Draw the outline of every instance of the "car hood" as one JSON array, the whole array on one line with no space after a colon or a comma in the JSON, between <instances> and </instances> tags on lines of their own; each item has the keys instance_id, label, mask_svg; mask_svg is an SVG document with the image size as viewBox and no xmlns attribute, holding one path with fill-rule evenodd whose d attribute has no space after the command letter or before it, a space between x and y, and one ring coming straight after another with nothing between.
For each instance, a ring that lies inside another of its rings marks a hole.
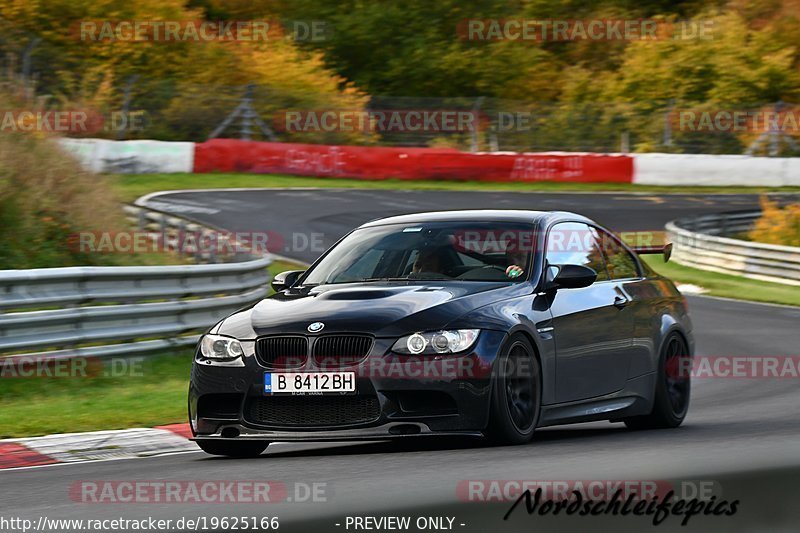
<instances>
[{"instance_id":1,"label":"car hood","mask_svg":"<svg viewBox=\"0 0 800 533\"><path fill-rule=\"evenodd\" d=\"M319 333L359 332L388 337L404 335L410 332L443 328L455 319L474 309L495 301L531 292L530 286L524 283L514 284L491 282L448 282L422 283L364 283L320 286L311 289L283 291L229 317L220 324L216 332L242 339L251 339L261 335L294 333L305 334L312 322L324 322L324 329Z\"/></svg>"}]
</instances>

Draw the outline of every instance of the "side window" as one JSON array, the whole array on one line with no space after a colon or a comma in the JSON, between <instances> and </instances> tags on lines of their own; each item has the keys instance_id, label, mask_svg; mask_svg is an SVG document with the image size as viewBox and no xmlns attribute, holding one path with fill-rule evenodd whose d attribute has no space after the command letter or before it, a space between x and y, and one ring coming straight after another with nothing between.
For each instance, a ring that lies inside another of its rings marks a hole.
<instances>
[{"instance_id":1,"label":"side window","mask_svg":"<svg viewBox=\"0 0 800 533\"><path fill-rule=\"evenodd\" d=\"M628 250L624 248L618 239L605 231L595 228L599 235L599 240L602 244L602 248L604 253L606 264L609 274L612 279L618 279L635 278L640 276L636 260Z\"/></svg>"},{"instance_id":2,"label":"side window","mask_svg":"<svg viewBox=\"0 0 800 533\"><path fill-rule=\"evenodd\" d=\"M605 266L603 256L594 232L588 225L581 223L566 222L557 224L549 230L547 241L546 260L550 265L573 264L588 266L597 272L597 281L605 281L609 279Z\"/></svg>"}]
</instances>

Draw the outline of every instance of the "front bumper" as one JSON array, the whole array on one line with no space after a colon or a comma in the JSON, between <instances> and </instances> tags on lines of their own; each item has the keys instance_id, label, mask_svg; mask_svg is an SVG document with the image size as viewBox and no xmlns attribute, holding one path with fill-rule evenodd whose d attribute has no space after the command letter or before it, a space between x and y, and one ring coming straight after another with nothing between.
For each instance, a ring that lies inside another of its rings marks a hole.
<instances>
[{"instance_id":1,"label":"front bumper","mask_svg":"<svg viewBox=\"0 0 800 533\"><path fill-rule=\"evenodd\" d=\"M354 429L345 429L302 431L270 430L245 426L238 424L227 424L221 427L216 433L195 435L191 440L226 440L230 441L253 440L284 441L313 441L372 440L398 439L416 437L441 436L482 437L483 433L477 430L433 431L425 423L415 422L393 422L379 426ZM240 432L235 437L223 435L223 431L230 432L234 430Z\"/></svg>"},{"instance_id":2,"label":"front bumper","mask_svg":"<svg viewBox=\"0 0 800 533\"><path fill-rule=\"evenodd\" d=\"M438 435L458 435L479 436L487 425L491 390L491 375L496 357L506 336L505 332L484 330L468 354L410 358L392 353L390 349L396 339L376 339L368 356L357 365L339 368L335 371L356 371L356 393L352 395L294 396L264 394L264 373L280 371L263 366L254 355L245 355L242 366L219 366L193 362L189 395L189 417L195 439L311 441L331 440L368 440ZM358 419L348 420L348 402L361 406L367 399L370 406ZM341 404L330 423L326 422L326 409L336 403ZM310 425L302 422L304 409L317 410ZM284 422L278 407L292 410ZM311 366L287 372L321 371ZM260 416L264 411L270 414L269 421Z\"/></svg>"}]
</instances>

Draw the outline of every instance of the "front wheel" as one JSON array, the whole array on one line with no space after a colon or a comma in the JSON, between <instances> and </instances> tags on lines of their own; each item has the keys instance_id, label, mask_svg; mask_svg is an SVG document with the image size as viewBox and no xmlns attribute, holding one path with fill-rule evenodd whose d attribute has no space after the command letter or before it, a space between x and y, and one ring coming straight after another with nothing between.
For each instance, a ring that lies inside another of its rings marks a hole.
<instances>
[{"instance_id":1,"label":"front wheel","mask_svg":"<svg viewBox=\"0 0 800 533\"><path fill-rule=\"evenodd\" d=\"M680 426L687 414L690 400L691 380L690 374L691 362L686 343L678 333L672 333L667 339L660 355L653 410L648 415L625 418L624 422L628 428L636 429L674 428Z\"/></svg>"},{"instance_id":2,"label":"front wheel","mask_svg":"<svg viewBox=\"0 0 800 533\"><path fill-rule=\"evenodd\" d=\"M265 441L234 441L212 440L199 440L195 442L207 454L241 458L254 457L258 456L265 451L270 443Z\"/></svg>"},{"instance_id":3,"label":"front wheel","mask_svg":"<svg viewBox=\"0 0 800 533\"><path fill-rule=\"evenodd\" d=\"M530 441L538 423L541 403L541 369L530 342L523 335L514 335L506 345L496 363L491 396L490 419L486 434L491 441L498 444L522 444Z\"/></svg>"}]
</instances>

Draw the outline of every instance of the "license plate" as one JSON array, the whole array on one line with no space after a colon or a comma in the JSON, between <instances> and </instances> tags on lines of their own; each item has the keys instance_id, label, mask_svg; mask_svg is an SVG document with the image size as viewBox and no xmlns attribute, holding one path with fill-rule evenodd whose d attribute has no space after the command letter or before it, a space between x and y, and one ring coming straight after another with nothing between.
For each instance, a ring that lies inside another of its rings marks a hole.
<instances>
[{"instance_id":1,"label":"license plate","mask_svg":"<svg viewBox=\"0 0 800 533\"><path fill-rule=\"evenodd\" d=\"M356 379L355 372L323 372L321 373L265 373L264 388L264 394L293 393L332 393L355 392Z\"/></svg>"}]
</instances>

